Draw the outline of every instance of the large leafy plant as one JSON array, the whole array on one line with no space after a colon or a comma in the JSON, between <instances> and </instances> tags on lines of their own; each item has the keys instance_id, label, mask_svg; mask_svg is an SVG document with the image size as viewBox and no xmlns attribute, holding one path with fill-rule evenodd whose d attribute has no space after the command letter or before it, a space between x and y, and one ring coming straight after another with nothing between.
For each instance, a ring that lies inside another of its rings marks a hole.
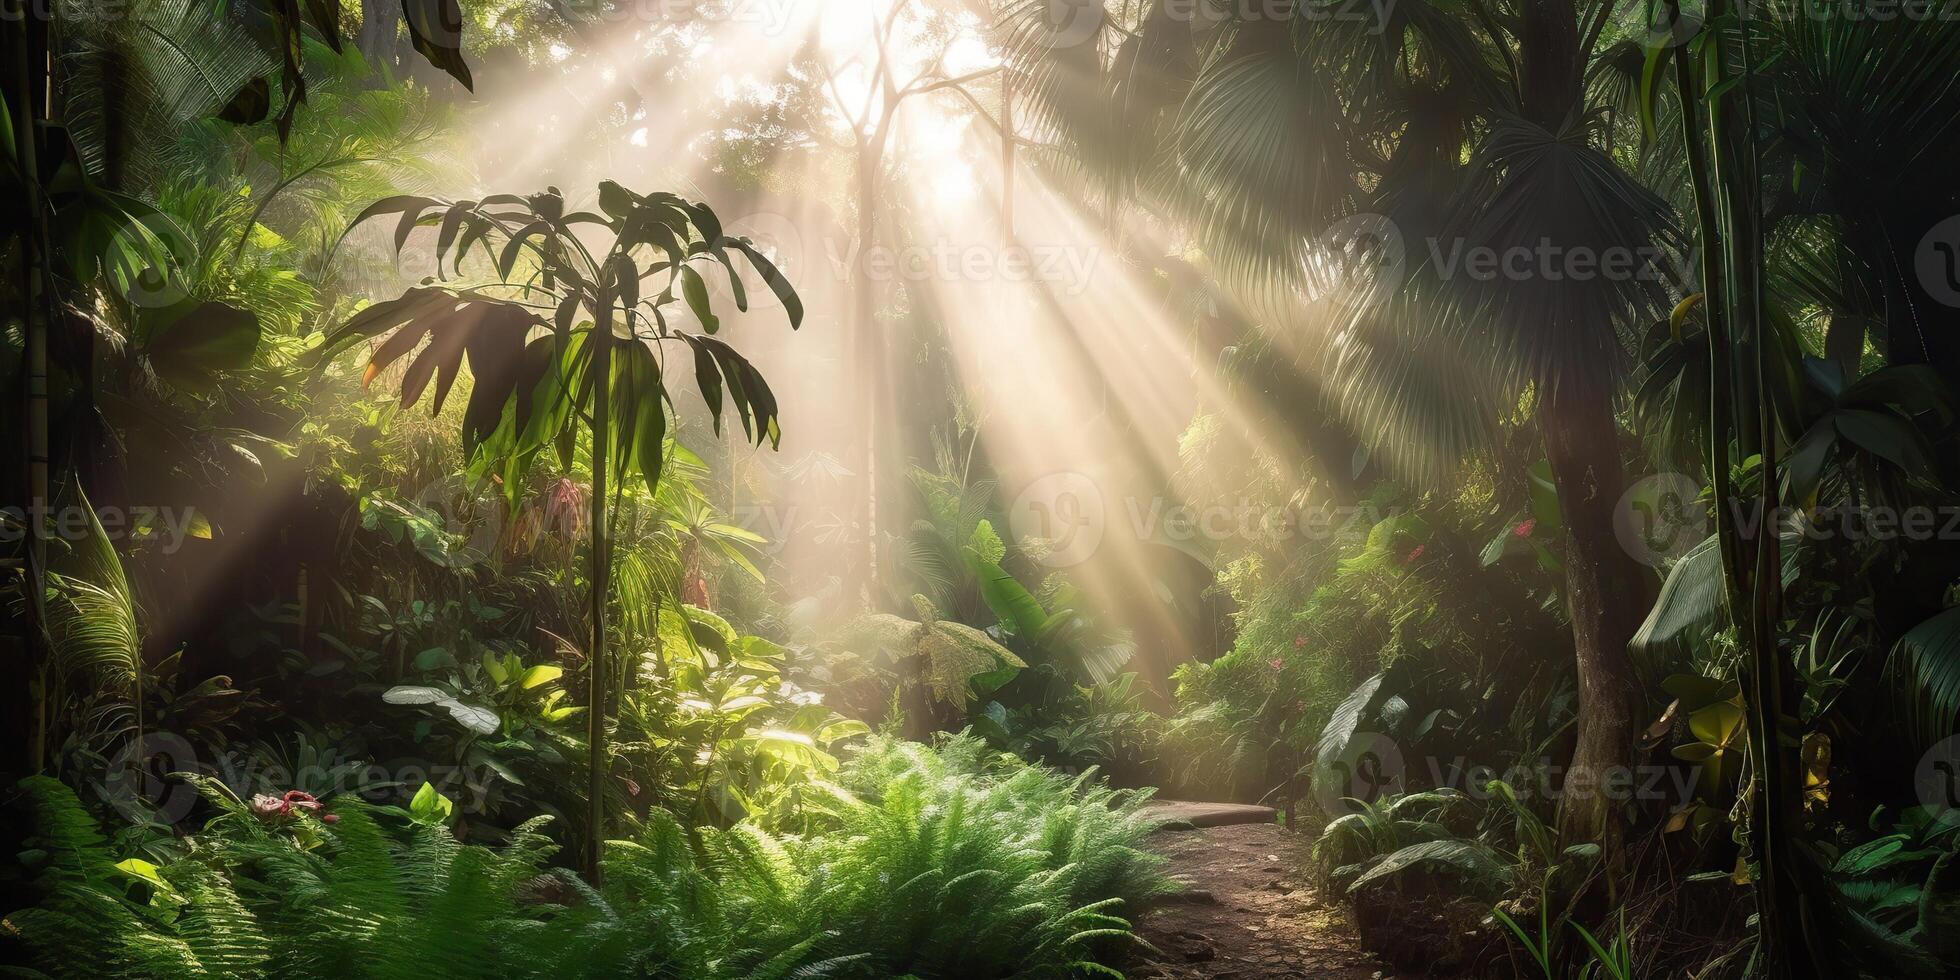
<instances>
[{"instance_id":1,"label":"large leafy plant","mask_svg":"<svg viewBox=\"0 0 1960 980\"><path fill-rule=\"evenodd\" d=\"M768 827L809 820L820 812L832 812L823 783L838 772L837 746L846 740L869 733L868 727L829 708L817 692L806 690L785 676L792 651L761 637L741 634L714 613L692 606L660 608L651 650L638 660L635 681L621 704L619 754L626 759L638 802L651 802L699 823L724 823L743 818Z\"/></svg>"},{"instance_id":2,"label":"large leafy plant","mask_svg":"<svg viewBox=\"0 0 1960 980\"><path fill-rule=\"evenodd\" d=\"M562 705L567 692L557 685L564 668L546 663L527 664L519 654L487 651L476 661L463 661L436 647L417 663L426 668L414 683L394 685L381 695L385 703L417 711L423 716L412 728L419 753L440 765L454 766L464 785L486 812L499 813L513 793L551 813L559 809L556 797L567 795L559 785L576 782L561 775L568 766L567 752L576 755L578 741L572 727L583 707Z\"/></svg>"},{"instance_id":3,"label":"large leafy plant","mask_svg":"<svg viewBox=\"0 0 1960 980\"><path fill-rule=\"evenodd\" d=\"M419 225L437 226L436 280L363 310L330 335L318 355L323 362L352 341L390 335L373 349L364 378L370 382L399 360L408 362L399 386L403 406L414 404L432 385L438 412L466 362L474 378L461 432L474 472L497 475L514 494L532 463L549 447L568 471L582 436L592 472L591 624L588 681L590 776L587 866L598 871L606 771L607 604L610 594L609 488L636 474L656 487L666 455L668 397L666 353L677 348L693 354L693 378L719 429L725 404L732 403L748 439L780 442L776 400L759 371L715 334L720 326L701 267L718 264L726 272L737 308L749 305L735 253L776 293L794 329L802 320L802 306L789 282L751 242L726 235L713 209L664 192L644 196L607 180L598 186L598 211L571 211L556 188L528 196L498 194L476 201L446 202L411 194L385 198L362 212L353 226L383 215L395 216L394 242L399 250ZM495 280L477 285L450 283L478 248L494 268ZM697 332L677 326L680 299Z\"/></svg>"}]
</instances>

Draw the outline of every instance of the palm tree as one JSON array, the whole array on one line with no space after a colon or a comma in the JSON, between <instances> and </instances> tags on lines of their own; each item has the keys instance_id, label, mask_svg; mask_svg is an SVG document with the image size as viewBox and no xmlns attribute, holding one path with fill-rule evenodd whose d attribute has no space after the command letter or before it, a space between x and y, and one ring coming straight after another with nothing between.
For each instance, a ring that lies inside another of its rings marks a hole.
<instances>
[{"instance_id":1,"label":"palm tree","mask_svg":"<svg viewBox=\"0 0 1960 980\"><path fill-rule=\"evenodd\" d=\"M1031 116L1081 146L1107 131L1159 133L1169 150L1155 155L1083 151L1085 165L1108 167L1148 205L1185 220L1225 275L1258 292L1278 319L1334 285L1343 289L1324 337L1311 344L1337 408L1376 423L1355 433L1365 441L1393 429L1378 420L1439 413L1422 392L1437 371L1384 370L1384 360L1411 366L1414 351L1441 353L1506 380L1510 404L1530 398L1556 483L1568 535L1564 566L1581 696L1581 719L1560 822L1568 838L1618 840L1620 820L1596 788L1602 775L1632 760L1636 712L1632 665L1625 646L1640 621L1647 577L1616 541L1612 518L1624 484L1616 416L1631 332L1666 309L1669 289L1649 258L1677 244L1671 210L1604 151L1604 119L1586 78L1615 5L1528 0L1494 14L1481 3L1398 3L1383 24L1307 15L1277 20L1244 14L1211 24L1178 20L1165 3L1146 3L1133 28L1101 23L1089 42L1115 49L1100 60L1052 45L1052 4L1025 0L1004 12L1006 44L1027 76ZM1355 220L1379 215L1402 240L1404 264L1356 263ZM1560 264L1479 280L1452 257L1515 253ZM1564 260L1622 256L1634 261L1618 275L1561 276ZM1148 90L1147 79L1177 92L1154 100L1111 98L1111 92ZM1506 401L1468 400L1444 409L1472 417ZM1188 80L1174 73L1186 43L1201 52ZM1395 338L1357 350L1357 338Z\"/></svg>"}]
</instances>

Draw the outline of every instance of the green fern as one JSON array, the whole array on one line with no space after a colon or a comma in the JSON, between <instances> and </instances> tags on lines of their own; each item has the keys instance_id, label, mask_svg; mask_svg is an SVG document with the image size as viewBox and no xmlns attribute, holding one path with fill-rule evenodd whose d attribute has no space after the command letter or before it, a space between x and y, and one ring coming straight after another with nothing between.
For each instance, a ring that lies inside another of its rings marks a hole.
<instances>
[{"instance_id":1,"label":"green fern","mask_svg":"<svg viewBox=\"0 0 1960 980\"><path fill-rule=\"evenodd\" d=\"M1170 887L1141 842L1156 826L1139 812L1147 798L1005 759L974 738L955 738L938 748L875 739L838 773L837 816L809 836L774 835L747 824L724 831L688 827L657 809L607 848L602 889L546 865L554 851L541 817L517 828L500 849L460 843L443 826L399 825L399 812L337 802L333 822L303 836L262 820L214 782L198 782L217 812L186 857L163 869L155 885L116 870L112 849L72 790L47 777L22 782L40 829L33 843L45 854L39 905L9 917L41 969L56 977L232 977L291 976L524 978L662 976L733 980L886 976L1053 977L1103 972L1131 933L1124 915Z\"/></svg>"}]
</instances>

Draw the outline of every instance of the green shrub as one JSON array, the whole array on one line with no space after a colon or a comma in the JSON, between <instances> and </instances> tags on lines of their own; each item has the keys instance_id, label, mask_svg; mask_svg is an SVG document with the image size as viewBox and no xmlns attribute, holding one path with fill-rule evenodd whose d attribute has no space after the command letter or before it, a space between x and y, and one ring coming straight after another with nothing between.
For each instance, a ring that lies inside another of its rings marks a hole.
<instances>
[{"instance_id":1,"label":"green shrub","mask_svg":"<svg viewBox=\"0 0 1960 980\"><path fill-rule=\"evenodd\" d=\"M610 842L600 888L548 863L556 847L539 832L547 817L521 825L502 848L463 844L448 833L442 816L346 803L321 816L269 817L214 787L207 794L220 813L189 843L189 856L160 867L136 860L120 862L74 793L52 778L21 783L36 809L39 904L7 919L41 970L56 977L627 977L1061 977L1100 972L1130 934L1122 914L1169 888L1140 842L1154 827L1138 813L1144 799L996 757L974 738L955 738L941 748L877 739L840 770L834 824L808 836L775 836L746 823L727 830L689 829L663 811L653 811L630 839Z\"/></svg>"}]
</instances>

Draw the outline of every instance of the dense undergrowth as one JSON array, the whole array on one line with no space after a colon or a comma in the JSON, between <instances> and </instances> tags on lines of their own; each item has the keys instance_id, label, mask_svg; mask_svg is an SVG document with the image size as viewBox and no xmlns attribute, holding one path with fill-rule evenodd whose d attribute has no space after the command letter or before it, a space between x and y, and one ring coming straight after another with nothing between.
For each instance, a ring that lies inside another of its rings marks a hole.
<instances>
[{"instance_id":1,"label":"dense undergrowth","mask_svg":"<svg viewBox=\"0 0 1960 980\"><path fill-rule=\"evenodd\" d=\"M927 976L1058 977L1079 975L1125 953L1129 916L1169 887L1140 843L1154 826L1136 812L1143 799L1000 757L973 739L954 738L937 749L880 738L861 747L837 775L830 818L804 834L774 834L746 824L727 830L690 827L657 808L634 821L631 833L607 843L600 888L550 863L557 847L542 831L549 818L533 818L498 845L463 844L450 829L449 806L375 807L347 798L280 812L236 797L216 782L201 781L212 817L162 864L121 855L68 787L43 777L23 785L37 816L28 844L39 904L8 919L45 974L68 977L416 976L781 978Z\"/></svg>"}]
</instances>

